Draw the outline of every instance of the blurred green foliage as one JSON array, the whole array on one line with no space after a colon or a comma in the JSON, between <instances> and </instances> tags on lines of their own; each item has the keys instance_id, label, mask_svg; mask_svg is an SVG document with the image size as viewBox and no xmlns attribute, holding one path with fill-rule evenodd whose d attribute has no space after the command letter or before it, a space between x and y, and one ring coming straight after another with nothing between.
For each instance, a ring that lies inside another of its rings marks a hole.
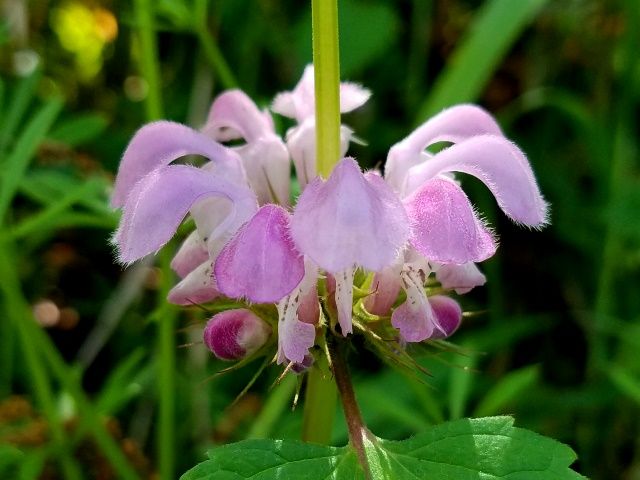
<instances>
[{"instance_id":1,"label":"blurred green foliage","mask_svg":"<svg viewBox=\"0 0 640 480\"><path fill-rule=\"evenodd\" d=\"M305 2L265 0L51 1L4 0L0 36L0 478L150 478L174 478L201 459L210 445L252 437L298 438L301 412L287 412L295 385L286 382L270 389L279 372L268 369L244 397L231 404L259 365L212 377L222 366L199 344L178 349L177 345L198 342L204 313L196 307L178 312L163 302L163 291L173 282L164 257L157 268L147 261L124 271L114 263L108 240L118 220L108 206L109 185L127 141L138 127L156 115L200 126L214 95L235 85L266 106L275 93L293 86L310 57L310 6ZM522 231L505 220L481 185L464 177L475 202L501 235L499 255L482 266L490 282L462 299L469 316L453 340L460 348L420 356L431 377L414 377L385 367L362 344L351 358L363 414L372 431L387 438L402 438L445 420L474 415L514 414L518 425L569 443L580 456L575 469L594 479L640 479L640 217L639 115L640 111L640 11L635 0L521 0L339 0L343 78L363 83L375 93L368 105L344 119L369 144L351 149L362 165L372 167L385 161L386 151L428 115L453 102L476 101L498 116L506 133L528 153L543 192L552 205L552 225L541 232ZM346 428L338 416L333 434L336 445L346 442ZM283 133L287 123L276 118Z\"/></svg>"}]
</instances>

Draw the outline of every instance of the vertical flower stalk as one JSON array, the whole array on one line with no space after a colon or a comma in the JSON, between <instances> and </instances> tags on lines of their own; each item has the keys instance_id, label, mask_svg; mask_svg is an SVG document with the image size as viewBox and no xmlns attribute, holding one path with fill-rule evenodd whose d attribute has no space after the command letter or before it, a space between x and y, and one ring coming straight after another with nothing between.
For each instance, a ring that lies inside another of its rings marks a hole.
<instances>
[{"instance_id":1,"label":"vertical flower stalk","mask_svg":"<svg viewBox=\"0 0 640 480\"><path fill-rule=\"evenodd\" d=\"M340 93L339 46L338 33L338 9L337 0L312 0L312 25L315 104L317 173L327 179L340 157ZM337 391L336 386L330 374L316 365L307 376L307 384L303 426L303 441L328 444L330 442L337 401Z\"/></svg>"},{"instance_id":2,"label":"vertical flower stalk","mask_svg":"<svg viewBox=\"0 0 640 480\"><path fill-rule=\"evenodd\" d=\"M318 173L326 178L340 158L340 80L338 26L338 9L337 0L312 0L312 18L313 54L315 92L316 144Z\"/></svg>"}]
</instances>

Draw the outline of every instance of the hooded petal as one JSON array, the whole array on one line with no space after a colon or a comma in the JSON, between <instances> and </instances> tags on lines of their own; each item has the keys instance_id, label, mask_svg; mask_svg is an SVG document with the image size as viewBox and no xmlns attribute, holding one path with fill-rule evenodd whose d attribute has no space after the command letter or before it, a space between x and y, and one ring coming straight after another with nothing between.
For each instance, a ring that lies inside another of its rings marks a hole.
<instances>
[{"instance_id":1,"label":"hooded petal","mask_svg":"<svg viewBox=\"0 0 640 480\"><path fill-rule=\"evenodd\" d=\"M502 135L501 129L490 114L477 106L464 104L452 107L444 110L424 123L403 140L392 147L389 152L385 166L385 179L394 189L401 191L407 174L410 168L426 160L427 156L422 153L430 145L443 141L457 143L477 135L489 134L498 136Z\"/></svg>"},{"instance_id":2,"label":"hooded petal","mask_svg":"<svg viewBox=\"0 0 640 480\"><path fill-rule=\"evenodd\" d=\"M224 247L216 259L215 274L219 289L227 296L233 298L244 298L257 303L268 303L277 302L294 290L304 276L304 263L303 258L296 249L289 236L289 214L282 208L275 205L265 205L250 219Z\"/></svg>"},{"instance_id":3,"label":"hooded petal","mask_svg":"<svg viewBox=\"0 0 640 480\"><path fill-rule=\"evenodd\" d=\"M467 197L457 184L445 178L434 178L426 183L405 201L405 206L412 225L410 244L419 252L432 262L460 264L485 260L494 254L497 247L491 233L476 216Z\"/></svg>"},{"instance_id":4,"label":"hooded petal","mask_svg":"<svg viewBox=\"0 0 640 480\"><path fill-rule=\"evenodd\" d=\"M200 265L183 278L180 282L171 289L167 298L169 302L178 305L187 305L207 303L221 296L221 293L217 290L215 280L213 276L213 266L211 260L206 260Z\"/></svg>"},{"instance_id":5,"label":"hooded petal","mask_svg":"<svg viewBox=\"0 0 640 480\"><path fill-rule=\"evenodd\" d=\"M213 102L209 112L207 122L202 129L203 133L220 142L243 138L250 143L262 137L276 134L268 113L260 111L253 101L243 92L239 90L228 90L219 95Z\"/></svg>"},{"instance_id":6,"label":"hooded petal","mask_svg":"<svg viewBox=\"0 0 640 480\"><path fill-rule=\"evenodd\" d=\"M177 273L180 278L183 278L204 262L210 258L205 244L196 230L187 237L171 261L171 268Z\"/></svg>"},{"instance_id":7,"label":"hooded petal","mask_svg":"<svg viewBox=\"0 0 640 480\"><path fill-rule=\"evenodd\" d=\"M547 205L539 190L530 166L525 156L513 143L501 136L484 135L474 137L452 146L440 152L427 161L411 168L406 179L406 193L412 193L424 183L442 173L449 172L460 172L472 175L481 180L491 191L501 208L513 221L534 227L543 226L547 220Z\"/></svg>"},{"instance_id":8,"label":"hooded petal","mask_svg":"<svg viewBox=\"0 0 640 480\"><path fill-rule=\"evenodd\" d=\"M289 152L280 138L274 135L264 137L237 148L236 151L242 159L249 183L256 194L260 204L277 203L285 206L289 204L290 172L290 165Z\"/></svg>"},{"instance_id":9,"label":"hooded petal","mask_svg":"<svg viewBox=\"0 0 640 480\"><path fill-rule=\"evenodd\" d=\"M345 113L353 111L366 103L371 95L371 91L358 84L350 82L340 82L340 112Z\"/></svg>"},{"instance_id":10,"label":"hooded petal","mask_svg":"<svg viewBox=\"0 0 640 480\"><path fill-rule=\"evenodd\" d=\"M458 294L465 294L475 287L484 285L486 282L486 278L473 262L469 262L464 264L458 265L453 264L443 265L437 268L436 273L436 277L443 287L447 289L453 289Z\"/></svg>"},{"instance_id":11,"label":"hooded petal","mask_svg":"<svg viewBox=\"0 0 640 480\"><path fill-rule=\"evenodd\" d=\"M186 155L201 155L211 160L219 171L219 175L224 177L229 181L241 184L245 181L245 175L240 158L237 154L187 126L172 122L164 121L158 121L144 126L136 133L130 142L123 156L118 172L111 201L113 207L117 208L123 206L134 187L141 179L154 170L168 165L175 160Z\"/></svg>"},{"instance_id":12,"label":"hooded petal","mask_svg":"<svg viewBox=\"0 0 640 480\"><path fill-rule=\"evenodd\" d=\"M355 161L347 157L335 167L329 179L325 182L317 178L308 186L300 197L291 221L291 230L293 238L300 251L309 256L317 265L331 273L343 271L358 265L376 272L392 263L407 240L409 231L407 217L401 202L379 176L374 174L363 175Z\"/></svg>"},{"instance_id":13,"label":"hooded petal","mask_svg":"<svg viewBox=\"0 0 640 480\"><path fill-rule=\"evenodd\" d=\"M420 272L411 264L405 264L402 274L403 289L404 287L407 297L406 301L394 310L391 319L391 324L400 331L401 338L408 342L420 342L432 336L435 331L442 331L442 327L439 325L438 320L428 300L423 287L424 282Z\"/></svg>"},{"instance_id":14,"label":"hooded petal","mask_svg":"<svg viewBox=\"0 0 640 480\"><path fill-rule=\"evenodd\" d=\"M203 198L212 197L224 198L230 204L229 213L224 220L211 235L217 236L234 232L256 210L256 200L254 194L246 187L235 185L206 171L188 166L174 165L153 170L136 184L128 197L118 229L115 234L113 241L118 248L119 260L124 263L130 263L160 249L173 235L192 205Z\"/></svg>"}]
</instances>

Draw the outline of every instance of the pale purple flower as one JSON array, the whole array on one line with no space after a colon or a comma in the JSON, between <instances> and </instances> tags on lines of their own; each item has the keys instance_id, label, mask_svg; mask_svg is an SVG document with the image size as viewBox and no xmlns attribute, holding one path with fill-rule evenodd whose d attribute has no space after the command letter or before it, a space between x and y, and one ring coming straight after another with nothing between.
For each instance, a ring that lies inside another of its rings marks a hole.
<instances>
[{"instance_id":1,"label":"pale purple flower","mask_svg":"<svg viewBox=\"0 0 640 480\"><path fill-rule=\"evenodd\" d=\"M286 142L296 170L297 177L301 190L317 176L316 164L315 107L314 82L314 71L313 66L309 64L305 69L301 79L292 91L279 93L275 98L272 105L272 111L295 120L297 124L286 133ZM343 81L340 85L340 112L346 113L356 109L363 105L370 97L370 91L357 84ZM340 157L344 156L353 137L353 131L345 125L341 125L340 135L341 141Z\"/></svg>"},{"instance_id":2,"label":"pale purple flower","mask_svg":"<svg viewBox=\"0 0 640 480\"><path fill-rule=\"evenodd\" d=\"M441 295L427 297L425 287L432 272L443 287L463 294L486 280L474 264L492 256L497 248L493 233L478 216L453 175L455 171L474 175L488 186L504 212L515 221L535 228L545 224L547 210L524 154L503 136L493 119L480 108L468 105L454 107L434 117L390 150L384 178L375 172L363 173L354 158L343 158L326 180L316 176L313 71L309 66L293 91L279 94L273 102L273 110L298 122L287 134L287 146L275 133L271 116L238 90L225 92L214 101L202 132L171 122L156 122L143 127L132 140L123 158L114 189L113 206L124 208L122 220L114 239L121 262L128 263L159 250L171 237L189 212L197 228L186 239L170 264L182 280L169 293L169 300L176 304L205 303L225 295L247 304L276 304L278 315L277 362L303 368L312 364L311 350L326 321L338 322L343 336L353 332L354 280L358 269L371 276L371 293L361 302L367 313L389 318L404 343L449 337L459 326L463 312L456 301ZM248 350L238 339L239 325L250 325L250 333L263 321L247 309L215 315L204 334L208 346L220 344L223 358L241 358ZM371 93L356 84L342 83L341 88L341 112L349 112L366 102ZM291 213L289 207L290 155L303 191ZM170 164L176 159L193 154L208 159L201 167ZM428 152L427 147L443 140L454 144L435 155ZM342 148L345 153L353 132L342 127ZM320 302L335 311L328 320L320 310ZM244 145L228 147L218 142L244 140ZM406 292L406 302L395 306L401 289ZM318 297L319 284L326 296Z\"/></svg>"}]
</instances>

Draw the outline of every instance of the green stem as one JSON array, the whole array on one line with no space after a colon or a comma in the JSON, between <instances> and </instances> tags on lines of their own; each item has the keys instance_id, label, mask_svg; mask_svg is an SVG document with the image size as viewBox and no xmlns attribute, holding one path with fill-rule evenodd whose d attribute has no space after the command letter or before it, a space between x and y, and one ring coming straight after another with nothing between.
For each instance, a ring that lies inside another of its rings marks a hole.
<instances>
[{"instance_id":1,"label":"green stem","mask_svg":"<svg viewBox=\"0 0 640 480\"><path fill-rule=\"evenodd\" d=\"M148 92L145 101L146 116L149 121L160 119L163 115L162 99L161 92L160 69L158 61L158 53L154 26L153 9L151 0L135 0L134 4L136 21L138 26L138 36L140 44L140 58L139 58L141 73L148 85Z\"/></svg>"},{"instance_id":2,"label":"green stem","mask_svg":"<svg viewBox=\"0 0 640 480\"><path fill-rule=\"evenodd\" d=\"M302 433L302 437L304 441L322 444L329 444L331 440L334 421L337 405L337 392L336 385L328 369L327 360L322 354L317 360L317 364L310 369L307 375L307 385L305 395L304 415Z\"/></svg>"},{"instance_id":3,"label":"green stem","mask_svg":"<svg viewBox=\"0 0 640 480\"><path fill-rule=\"evenodd\" d=\"M283 378L281 383L274 388L260 413L255 419L247 437L252 439L261 438L268 438L273 430L273 426L275 425L290 401L296 387L297 380L295 375L290 374Z\"/></svg>"},{"instance_id":4,"label":"green stem","mask_svg":"<svg viewBox=\"0 0 640 480\"><path fill-rule=\"evenodd\" d=\"M7 242L0 245L0 283L9 319L2 319L3 322L11 322L16 330L27 368L31 376L35 395L50 427L54 445L58 453L60 465L65 478L72 480L83 478L79 468L73 459L67 447L68 444L62 423L56 410L54 396L47 378L46 370L39 356L29 330L38 327L29 313L29 307L21 292L20 283L12 264L11 258L16 258L9 252L13 251L12 245Z\"/></svg>"},{"instance_id":5,"label":"green stem","mask_svg":"<svg viewBox=\"0 0 640 480\"><path fill-rule=\"evenodd\" d=\"M340 80L339 57L338 24L338 9L337 0L312 0L313 55L315 90L316 146L317 170L321 176L328 177L334 165L339 161L340 151L340 97L339 88Z\"/></svg>"},{"instance_id":6,"label":"green stem","mask_svg":"<svg viewBox=\"0 0 640 480\"><path fill-rule=\"evenodd\" d=\"M177 312L166 300L167 295L172 285L173 277L170 267L171 256L169 250L164 250L160 255L160 264L162 272L162 284L158 294L158 301L160 305L157 318L158 326L158 336L157 341L158 349L157 368L159 379L158 391L159 399L158 451L161 479L171 480L175 479L175 403L176 381L175 377L176 363L176 348L175 336Z\"/></svg>"},{"instance_id":7,"label":"green stem","mask_svg":"<svg viewBox=\"0 0 640 480\"><path fill-rule=\"evenodd\" d=\"M238 84L227 62L210 33L207 24L207 0L196 0L195 5L195 32L201 44L206 58L217 74L221 84L226 89L236 88Z\"/></svg>"}]
</instances>

